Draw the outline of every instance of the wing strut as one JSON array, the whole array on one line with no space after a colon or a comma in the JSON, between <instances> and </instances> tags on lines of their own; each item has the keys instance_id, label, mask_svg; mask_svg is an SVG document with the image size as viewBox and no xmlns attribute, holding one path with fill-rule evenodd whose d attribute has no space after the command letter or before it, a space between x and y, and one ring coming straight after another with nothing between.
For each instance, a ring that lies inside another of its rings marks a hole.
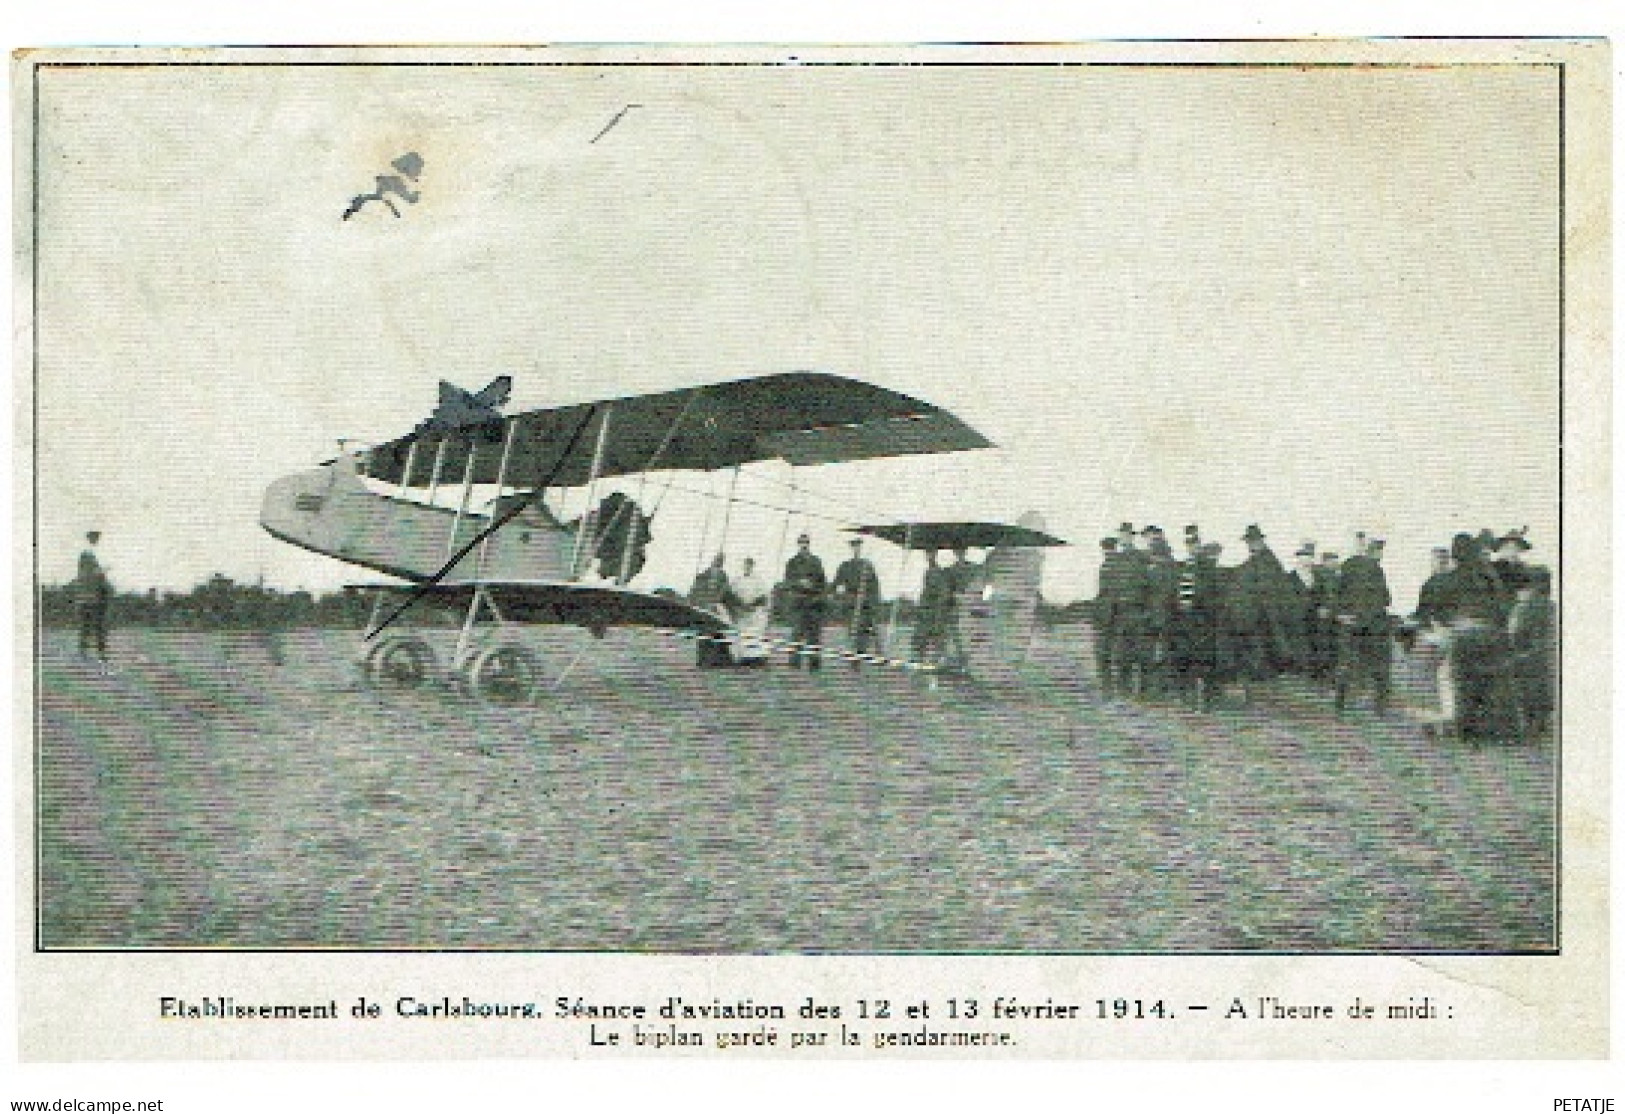
<instances>
[{"instance_id":1,"label":"wing strut","mask_svg":"<svg viewBox=\"0 0 1625 1114\"><path fill-rule=\"evenodd\" d=\"M401 480L397 486L397 496L404 498L410 482L416 459L419 441L414 440L409 449Z\"/></svg>"},{"instance_id":2,"label":"wing strut","mask_svg":"<svg viewBox=\"0 0 1625 1114\"><path fill-rule=\"evenodd\" d=\"M427 502L431 504L435 503L441 480L445 454L446 440L443 438L438 441L432 468L430 482L428 490Z\"/></svg>"},{"instance_id":3,"label":"wing strut","mask_svg":"<svg viewBox=\"0 0 1625 1114\"><path fill-rule=\"evenodd\" d=\"M583 543L589 532L587 528L591 526L591 543L586 555L589 562L597 549L597 539L601 525L593 517L598 479L602 469L613 404L605 404L599 424L589 475L587 490L587 509L583 514L572 552L571 579L580 579L583 572Z\"/></svg>"},{"instance_id":4,"label":"wing strut","mask_svg":"<svg viewBox=\"0 0 1625 1114\"><path fill-rule=\"evenodd\" d=\"M498 470L496 490L496 503L492 506L499 505L502 498L517 422L510 418L505 418L506 431L503 450ZM477 577L483 580L491 535L487 532L482 541L477 568Z\"/></svg>"},{"instance_id":5,"label":"wing strut","mask_svg":"<svg viewBox=\"0 0 1625 1114\"><path fill-rule=\"evenodd\" d=\"M478 445L470 439L469 454L465 468L460 502L448 541L447 549L448 557L455 550L461 527L466 516L470 502L475 465L478 455Z\"/></svg>"},{"instance_id":6,"label":"wing strut","mask_svg":"<svg viewBox=\"0 0 1625 1114\"><path fill-rule=\"evenodd\" d=\"M912 524L908 524L905 531L905 542L902 548L897 581L894 592L894 599L888 621L884 645L891 647L895 645L894 640L899 623L900 606L902 601L902 586L912 548Z\"/></svg>"}]
</instances>

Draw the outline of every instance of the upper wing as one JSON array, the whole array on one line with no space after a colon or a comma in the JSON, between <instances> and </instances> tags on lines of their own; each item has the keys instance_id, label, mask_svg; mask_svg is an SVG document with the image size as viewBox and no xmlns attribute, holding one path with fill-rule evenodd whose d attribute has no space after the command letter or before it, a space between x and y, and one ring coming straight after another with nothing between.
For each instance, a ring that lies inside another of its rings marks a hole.
<instances>
[{"instance_id":1,"label":"upper wing","mask_svg":"<svg viewBox=\"0 0 1625 1114\"><path fill-rule=\"evenodd\" d=\"M779 459L802 465L990 447L991 442L943 409L896 392L829 373L795 372L646 395L525 412L508 418L512 442L505 442L501 426L478 437L462 431L419 430L378 447L371 455L370 476L399 484L415 439L435 445L443 476L463 476L469 453L474 451L473 483L495 483L503 457L508 461L505 483L516 486L538 485L550 476L553 486L581 486L589 481L596 449L602 440L601 478L663 470L712 470L760 460ZM430 469L420 463L410 478L411 487L428 485ZM585 436L573 436L586 423Z\"/></svg>"},{"instance_id":2,"label":"upper wing","mask_svg":"<svg viewBox=\"0 0 1625 1114\"><path fill-rule=\"evenodd\" d=\"M712 634L730 629L726 620L676 598L649 594L618 587L554 581L505 581L474 583L463 582L426 585L374 585L396 594L422 593L429 601L465 608L478 588L486 590L502 618L512 622L579 626L597 630L613 626L638 626Z\"/></svg>"},{"instance_id":3,"label":"upper wing","mask_svg":"<svg viewBox=\"0 0 1625 1114\"><path fill-rule=\"evenodd\" d=\"M898 545L917 550L932 550L964 548L1025 547L1049 547L1067 545L1065 541L1031 527L992 522L923 522L919 523L869 525L854 527L853 532L878 537Z\"/></svg>"}]
</instances>

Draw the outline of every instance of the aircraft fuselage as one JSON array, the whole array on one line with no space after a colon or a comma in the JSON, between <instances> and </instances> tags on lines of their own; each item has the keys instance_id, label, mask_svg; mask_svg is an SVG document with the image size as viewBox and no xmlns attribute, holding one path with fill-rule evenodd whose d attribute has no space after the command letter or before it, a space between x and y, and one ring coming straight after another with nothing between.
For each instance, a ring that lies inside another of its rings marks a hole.
<instances>
[{"instance_id":1,"label":"aircraft fuselage","mask_svg":"<svg viewBox=\"0 0 1625 1114\"><path fill-rule=\"evenodd\" d=\"M472 511L460 515L452 508L396 497L369 489L345 460L279 478L268 487L263 498L260 525L279 540L384 574L420 582L432 578L459 548L476 538L491 522L489 515ZM529 508L458 561L443 579L447 584L484 580L570 580L575 531L547 519L533 508Z\"/></svg>"}]
</instances>

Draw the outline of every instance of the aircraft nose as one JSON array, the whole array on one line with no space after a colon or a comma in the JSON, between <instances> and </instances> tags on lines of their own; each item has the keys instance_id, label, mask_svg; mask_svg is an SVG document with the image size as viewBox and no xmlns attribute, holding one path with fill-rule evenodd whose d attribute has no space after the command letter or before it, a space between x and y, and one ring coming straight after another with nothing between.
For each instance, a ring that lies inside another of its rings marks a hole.
<instances>
[{"instance_id":1,"label":"aircraft nose","mask_svg":"<svg viewBox=\"0 0 1625 1114\"><path fill-rule=\"evenodd\" d=\"M262 499L260 524L267 532L284 539L302 542L307 541L325 509L328 495L322 470L297 473L280 478L268 486Z\"/></svg>"}]
</instances>

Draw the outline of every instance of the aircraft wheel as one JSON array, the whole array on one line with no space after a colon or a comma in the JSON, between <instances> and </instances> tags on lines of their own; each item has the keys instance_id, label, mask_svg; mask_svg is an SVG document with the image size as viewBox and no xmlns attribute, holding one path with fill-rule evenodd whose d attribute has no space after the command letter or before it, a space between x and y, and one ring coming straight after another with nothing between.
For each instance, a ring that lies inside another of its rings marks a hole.
<instances>
[{"instance_id":1,"label":"aircraft wheel","mask_svg":"<svg viewBox=\"0 0 1625 1114\"><path fill-rule=\"evenodd\" d=\"M436 660L432 649L424 639L413 637L391 637L378 644L365 657L363 669L365 678L373 687L388 691L407 691L419 689L430 683L436 673Z\"/></svg>"},{"instance_id":2,"label":"aircraft wheel","mask_svg":"<svg viewBox=\"0 0 1625 1114\"><path fill-rule=\"evenodd\" d=\"M467 684L470 694L481 702L502 705L522 705L530 702L538 692L542 674L539 661L529 649L512 644L499 644L482 649L474 655L467 668Z\"/></svg>"}]
</instances>

